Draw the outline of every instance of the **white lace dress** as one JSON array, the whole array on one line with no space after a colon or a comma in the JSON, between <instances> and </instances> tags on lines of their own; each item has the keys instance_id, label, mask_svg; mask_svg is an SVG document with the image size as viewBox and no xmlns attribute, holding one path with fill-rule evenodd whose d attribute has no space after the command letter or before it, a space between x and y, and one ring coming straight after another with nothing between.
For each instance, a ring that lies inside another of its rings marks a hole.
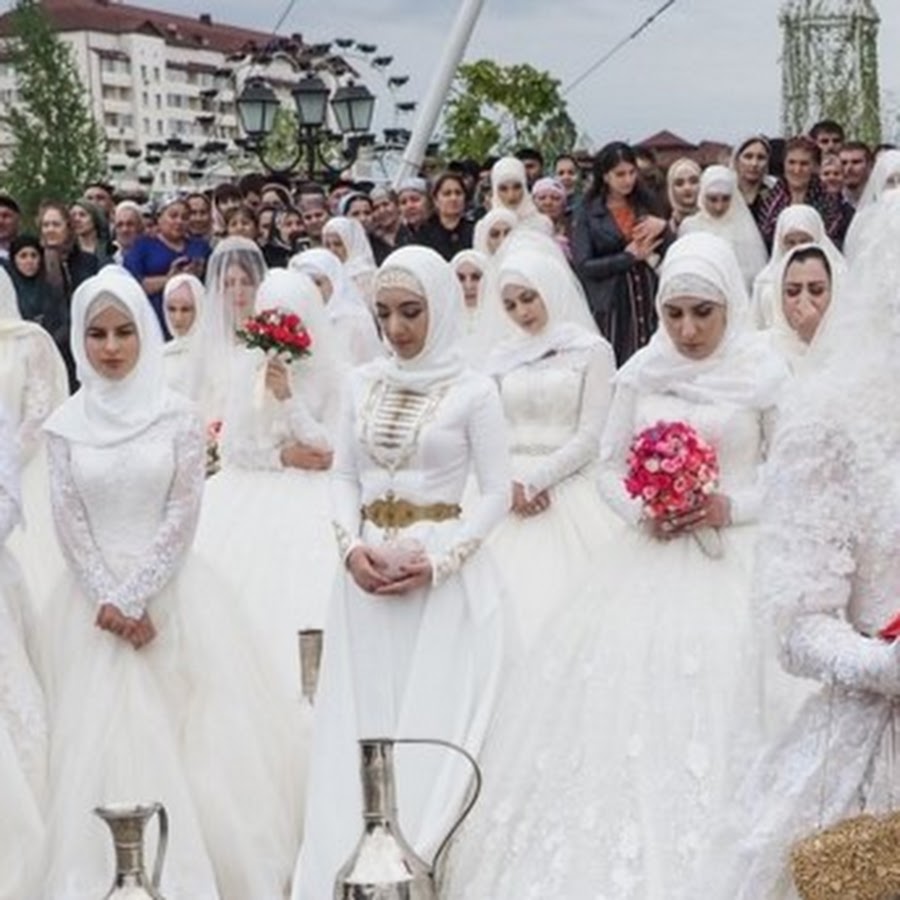
<instances>
[{"instance_id":1,"label":"white lace dress","mask_svg":"<svg viewBox=\"0 0 900 900\"><path fill-rule=\"evenodd\" d=\"M599 498L595 483L600 437L609 409L614 364L605 345L594 348L566 351L511 370L500 378L500 391L509 434L514 479L526 486L530 496L548 490L551 504L546 511L528 519L510 512L489 540L490 550L502 573L526 647L531 645L551 618L578 596L592 563L599 566L612 541L624 532L626 523Z\"/></svg>"},{"instance_id":2,"label":"white lace dress","mask_svg":"<svg viewBox=\"0 0 900 900\"><path fill-rule=\"evenodd\" d=\"M299 798L292 782L295 743L289 726L293 700L280 700L273 677L218 580L189 554L204 481L204 442L200 422L187 410L164 415L134 439L104 447L71 443L50 435L51 484L56 522L70 571L55 593L44 624L50 668L48 699L52 735L46 872L42 897L48 900L95 900L109 889L114 868L108 828L90 811L105 803L162 801L173 823L161 891L170 900L282 900L298 840ZM159 633L153 642L139 651L94 624L98 606L106 601L135 618L148 611Z\"/></svg>"},{"instance_id":3,"label":"white lace dress","mask_svg":"<svg viewBox=\"0 0 900 900\"><path fill-rule=\"evenodd\" d=\"M448 861L444 898L475 900L697 900L686 887L714 816L730 796L736 777L762 740L760 655L749 606L750 573L758 502L757 475L763 453L763 417L754 411L725 404L695 405L673 396L641 395L624 386L616 392L604 441L603 492L622 514L636 523L641 509L626 497L622 482L629 443L635 433L660 421L687 421L717 449L721 469L720 490L731 497L734 525L722 531L723 557L709 558L691 534L660 543L635 526L617 544L615 556L597 561L589 590L564 610L504 693L485 758L486 792Z\"/></svg>"},{"instance_id":4,"label":"white lace dress","mask_svg":"<svg viewBox=\"0 0 900 900\"><path fill-rule=\"evenodd\" d=\"M30 647L34 634L30 608L19 568L4 544L18 517L16 503L0 488L0 811L0 900L20 900L33 894L42 849L47 733L43 696L34 667ZM0 452L12 455L13 447L0 445Z\"/></svg>"},{"instance_id":5,"label":"white lace dress","mask_svg":"<svg viewBox=\"0 0 900 900\"><path fill-rule=\"evenodd\" d=\"M895 709L900 692L900 646L873 638L900 610L900 441L894 421L884 419L883 410L893 408L893 386L876 367L880 381L854 391L851 386L821 414L778 435L778 459L767 494L766 513L759 548L758 596L761 605L780 614L783 663L789 671L821 684L776 744L759 759L735 798L734 807L704 867L696 895L716 900L796 900L787 862L792 843L820 828L865 811L900 810L900 727Z\"/></svg>"},{"instance_id":6,"label":"white lace dress","mask_svg":"<svg viewBox=\"0 0 900 900\"><path fill-rule=\"evenodd\" d=\"M434 566L434 586L399 597L378 597L362 592L346 573L338 577L326 627L325 649L316 715L304 840L293 888L292 900L321 900L331 897L336 873L351 854L363 829L357 740L362 737L443 738L478 754L490 721L505 655L504 603L496 574L480 545L509 508L510 475L500 403L490 380L472 372L425 394L403 390L373 377L369 366L352 372L344 399L334 470L334 510L341 551L346 555L357 542L379 545L389 536L370 521L361 521L360 507L390 494L416 504L460 504L470 467L475 469L481 496L461 519L420 522L402 530L400 536L422 542ZM400 822L408 841L424 858L433 854L459 809L471 778L468 768L447 751L398 747L395 757Z\"/></svg>"},{"instance_id":7,"label":"white lace dress","mask_svg":"<svg viewBox=\"0 0 900 900\"><path fill-rule=\"evenodd\" d=\"M300 677L297 631L301 629L322 628L339 559L334 544L330 513L329 472L303 470L281 465L280 452L287 442L297 441L330 450L339 397L311 391L304 382L304 360L290 364L293 397L281 403L259 388L261 354L240 349L235 352L242 358L242 377L237 381L248 394L257 391L252 403L238 404L243 414L224 420L221 436L222 469L207 482L195 548L227 580L240 604L243 617L254 627L260 644L278 669L281 687L299 697Z\"/></svg>"}]
</instances>

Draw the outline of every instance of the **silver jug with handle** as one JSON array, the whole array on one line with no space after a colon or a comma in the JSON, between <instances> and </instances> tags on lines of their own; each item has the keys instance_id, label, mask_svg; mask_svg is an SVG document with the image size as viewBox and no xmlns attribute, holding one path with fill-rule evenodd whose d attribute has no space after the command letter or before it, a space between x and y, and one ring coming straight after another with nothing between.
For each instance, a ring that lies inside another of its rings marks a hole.
<instances>
[{"instance_id":1,"label":"silver jug with handle","mask_svg":"<svg viewBox=\"0 0 900 900\"><path fill-rule=\"evenodd\" d=\"M168 839L168 816L162 804L155 803L148 806L119 804L96 808L93 812L105 821L111 830L115 849L116 871L112 887L102 900L165 900L159 890ZM159 838L152 878L148 878L144 868L144 833L147 822L155 816L159 819Z\"/></svg>"},{"instance_id":2,"label":"silver jug with handle","mask_svg":"<svg viewBox=\"0 0 900 900\"><path fill-rule=\"evenodd\" d=\"M304 698L312 705L317 691L323 645L323 631L319 629L306 629L298 631L299 656L301 683L301 692Z\"/></svg>"},{"instance_id":3,"label":"silver jug with handle","mask_svg":"<svg viewBox=\"0 0 900 900\"><path fill-rule=\"evenodd\" d=\"M480 769L471 754L449 742L427 739L365 739L360 741L364 828L362 836L352 856L338 872L333 896L335 900L437 900L434 873L438 860L478 799L482 781ZM461 813L440 844L430 865L421 859L410 846L403 835L398 823L393 756L394 744L417 744L445 747L463 756L473 768L474 788Z\"/></svg>"}]
</instances>

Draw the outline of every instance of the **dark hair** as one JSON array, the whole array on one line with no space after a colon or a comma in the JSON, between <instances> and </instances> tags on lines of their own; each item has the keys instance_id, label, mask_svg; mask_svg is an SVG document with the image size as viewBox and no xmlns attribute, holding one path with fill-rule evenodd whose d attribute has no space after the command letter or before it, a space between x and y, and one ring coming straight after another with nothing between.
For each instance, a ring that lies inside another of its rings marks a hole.
<instances>
[{"instance_id":1,"label":"dark hair","mask_svg":"<svg viewBox=\"0 0 900 900\"><path fill-rule=\"evenodd\" d=\"M568 153L564 153L559 155L555 158L553 166L555 171L556 166L562 161L565 160L571 161L575 165L576 169L580 169L578 162L574 155Z\"/></svg>"},{"instance_id":2,"label":"dark hair","mask_svg":"<svg viewBox=\"0 0 900 900\"><path fill-rule=\"evenodd\" d=\"M261 173L254 172L246 174L239 179L237 186L241 193L245 196L250 193L254 193L259 194L267 180L266 176Z\"/></svg>"},{"instance_id":3,"label":"dark hair","mask_svg":"<svg viewBox=\"0 0 900 900\"><path fill-rule=\"evenodd\" d=\"M739 143L734 151L734 157L736 158L750 146L756 143L762 144L765 148L767 156L771 159L772 153L771 141L765 136L761 134L756 134L745 139Z\"/></svg>"},{"instance_id":4,"label":"dark hair","mask_svg":"<svg viewBox=\"0 0 900 900\"><path fill-rule=\"evenodd\" d=\"M203 200L209 208L211 205L211 198L206 192L200 191L193 191L184 196L185 203L188 204L193 199L198 198Z\"/></svg>"},{"instance_id":5,"label":"dark hair","mask_svg":"<svg viewBox=\"0 0 900 900\"><path fill-rule=\"evenodd\" d=\"M251 220L258 229L259 227L259 218L256 212L249 206L243 203L228 212L225 218L226 229L234 219L239 217Z\"/></svg>"},{"instance_id":6,"label":"dark hair","mask_svg":"<svg viewBox=\"0 0 900 900\"><path fill-rule=\"evenodd\" d=\"M638 145L633 148L634 152L636 158L645 160L655 166L658 165L658 158L656 152L651 148L640 146Z\"/></svg>"},{"instance_id":7,"label":"dark hair","mask_svg":"<svg viewBox=\"0 0 900 900\"><path fill-rule=\"evenodd\" d=\"M215 187L213 191L213 202L217 205L223 201L231 199L236 199L243 202L243 195L240 189L234 183L226 182Z\"/></svg>"},{"instance_id":8,"label":"dark hair","mask_svg":"<svg viewBox=\"0 0 900 900\"><path fill-rule=\"evenodd\" d=\"M633 147L621 141L614 141L604 146L594 157L591 184L585 196L587 203L600 196L605 202L608 196L608 188L603 177L623 161L637 167L637 155ZM636 180L634 189L629 196L630 204L637 210L656 213L658 204L640 181Z\"/></svg>"},{"instance_id":9,"label":"dark hair","mask_svg":"<svg viewBox=\"0 0 900 900\"><path fill-rule=\"evenodd\" d=\"M814 140L821 134L828 134L837 135L842 142L845 138L845 131L842 125L836 121L831 119L824 119L814 124L809 132L809 136Z\"/></svg>"},{"instance_id":10,"label":"dark hair","mask_svg":"<svg viewBox=\"0 0 900 900\"><path fill-rule=\"evenodd\" d=\"M468 191L462 173L453 171L445 171L437 177L432 186L431 191L431 196L435 199L445 183L449 181L456 182L463 192L464 196L468 197Z\"/></svg>"},{"instance_id":11,"label":"dark hair","mask_svg":"<svg viewBox=\"0 0 900 900\"><path fill-rule=\"evenodd\" d=\"M793 151L800 150L807 152L812 158L814 163L818 166L821 162L821 151L817 144L809 137L805 135L800 135L791 138L786 141L784 148L784 158Z\"/></svg>"},{"instance_id":12,"label":"dark hair","mask_svg":"<svg viewBox=\"0 0 900 900\"><path fill-rule=\"evenodd\" d=\"M784 274L786 275L788 267L796 262L799 263L805 262L811 259L819 259L824 265L830 282L833 278L832 267L827 255L822 247L815 245L800 245L799 248L790 250L787 254L788 261L784 268Z\"/></svg>"},{"instance_id":13,"label":"dark hair","mask_svg":"<svg viewBox=\"0 0 900 900\"><path fill-rule=\"evenodd\" d=\"M865 142L857 140L845 142L841 148L841 152L848 151L855 151L862 152L865 154L867 162L871 163L873 159L873 152L871 147Z\"/></svg>"},{"instance_id":14,"label":"dark hair","mask_svg":"<svg viewBox=\"0 0 900 900\"><path fill-rule=\"evenodd\" d=\"M529 160L538 162L543 169L544 163L544 156L538 149L531 147L522 147L516 151L515 156L521 161Z\"/></svg>"}]
</instances>

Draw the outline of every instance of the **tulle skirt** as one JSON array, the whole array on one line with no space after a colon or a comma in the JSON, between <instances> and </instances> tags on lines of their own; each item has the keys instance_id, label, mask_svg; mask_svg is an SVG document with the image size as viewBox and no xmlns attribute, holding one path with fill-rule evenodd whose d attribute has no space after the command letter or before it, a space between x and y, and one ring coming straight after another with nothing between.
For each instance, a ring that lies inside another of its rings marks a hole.
<instances>
[{"instance_id":1,"label":"tulle skirt","mask_svg":"<svg viewBox=\"0 0 900 900\"><path fill-rule=\"evenodd\" d=\"M11 555L0 547L0 900L20 900L34 896L41 858L43 835L42 806L46 773L47 734L44 702L29 647L33 632L30 609L20 571Z\"/></svg>"},{"instance_id":2,"label":"tulle skirt","mask_svg":"<svg viewBox=\"0 0 900 900\"><path fill-rule=\"evenodd\" d=\"M697 900L688 890L688 880L708 839L712 819L728 799L737 777L762 742L762 665L748 600L753 529L739 526L722 532L723 557L708 557L691 535L663 544L632 530L617 545L615 557L599 560L586 593L564 609L504 692L496 724L484 756L486 792L450 857L443 896L457 900L527 900L550 897L577 900Z\"/></svg>"},{"instance_id":3,"label":"tulle skirt","mask_svg":"<svg viewBox=\"0 0 900 900\"><path fill-rule=\"evenodd\" d=\"M275 471L249 470L229 466L207 481L195 547L229 584L245 618L253 628L261 646L277 668L282 688L299 694L300 678L297 630L323 627L326 609L339 562L330 515L329 473L291 469Z\"/></svg>"},{"instance_id":4,"label":"tulle skirt","mask_svg":"<svg viewBox=\"0 0 900 900\"><path fill-rule=\"evenodd\" d=\"M282 698L263 653L259 651L210 570L191 557L176 576L147 606L158 632L156 639L140 651L94 625L95 608L69 575L59 587L45 625L50 666L48 689L51 728L49 834L44 892L45 900L97 900L109 889L114 871L111 837L105 824L91 812L104 804L163 802L171 819L171 838L160 891L170 900L282 900L299 840L302 760L299 710L294 698Z\"/></svg>"},{"instance_id":5,"label":"tulle skirt","mask_svg":"<svg viewBox=\"0 0 900 900\"><path fill-rule=\"evenodd\" d=\"M503 578L525 647L529 647L560 613L582 593L590 568L616 552L615 541L626 533L627 525L600 498L594 480L588 472L582 471L571 476L550 490L550 507L534 517L522 518L511 512L491 536L488 545Z\"/></svg>"}]
</instances>

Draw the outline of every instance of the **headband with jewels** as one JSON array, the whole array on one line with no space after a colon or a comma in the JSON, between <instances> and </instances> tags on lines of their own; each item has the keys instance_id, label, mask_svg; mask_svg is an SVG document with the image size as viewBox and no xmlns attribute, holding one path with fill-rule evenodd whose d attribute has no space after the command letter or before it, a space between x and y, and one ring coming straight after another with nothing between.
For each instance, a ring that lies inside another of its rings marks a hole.
<instances>
[{"instance_id":1,"label":"headband with jewels","mask_svg":"<svg viewBox=\"0 0 900 900\"><path fill-rule=\"evenodd\" d=\"M382 269L376 274L375 285L376 291L386 288L401 288L409 291L421 297L425 297L425 290L417 278L410 272L404 269L394 267Z\"/></svg>"}]
</instances>

